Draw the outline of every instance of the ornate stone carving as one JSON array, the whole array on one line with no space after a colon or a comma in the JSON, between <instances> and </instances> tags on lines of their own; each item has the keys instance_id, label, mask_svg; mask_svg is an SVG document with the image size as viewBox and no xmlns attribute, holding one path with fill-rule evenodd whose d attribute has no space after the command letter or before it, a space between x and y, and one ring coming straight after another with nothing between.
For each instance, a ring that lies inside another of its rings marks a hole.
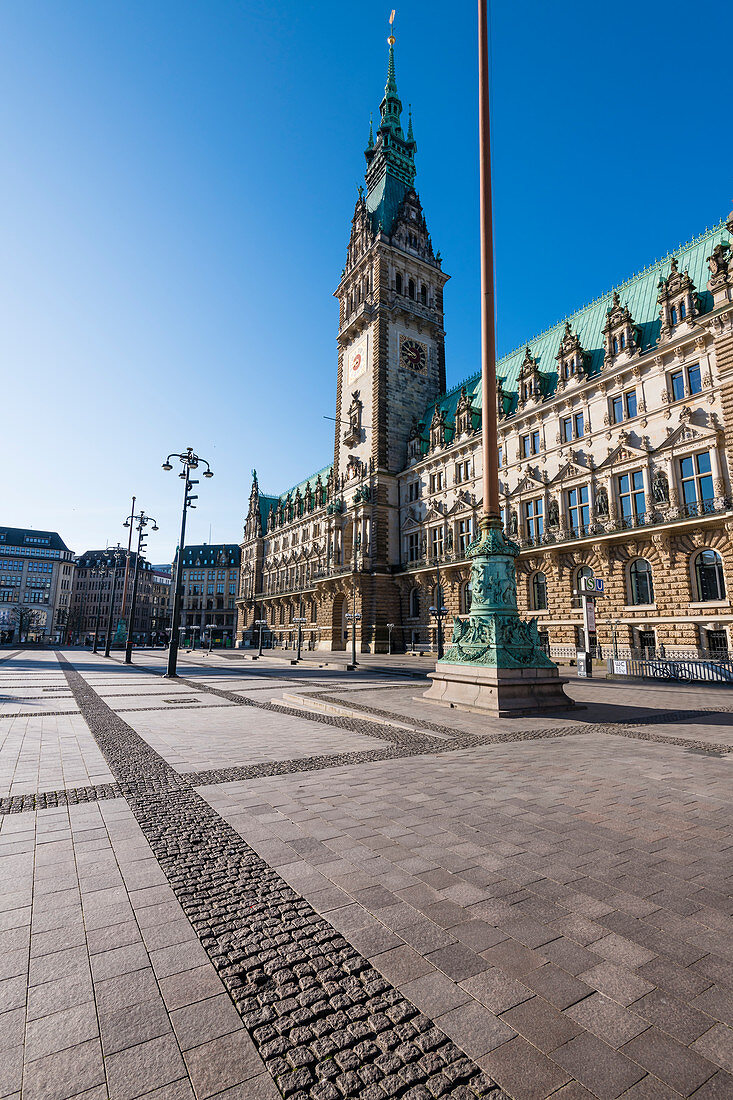
<instances>
[{"instance_id":1,"label":"ornate stone carving","mask_svg":"<svg viewBox=\"0 0 733 1100\"><path fill-rule=\"evenodd\" d=\"M658 303L660 307L660 328L659 343L668 339L675 327L684 321L690 321L699 311L699 300L696 292L696 288L687 271L679 273L677 259L672 257L669 276L661 277L658 284Z\"/></svg>"},{"instance_id":2,"label":"ornate stone carving","mask_svg":"<svg viewBox=\"0 0 733 1100\"><path fill-rule=\"evenodd\" d=\"M618 292L614 291L611 304L608 308L606 323L603 328L605 351L604 363L612 363L621 353L629 356L640 353L640 330L635 326L628 306L622 306Z\"/></svg>"}]
</instances>

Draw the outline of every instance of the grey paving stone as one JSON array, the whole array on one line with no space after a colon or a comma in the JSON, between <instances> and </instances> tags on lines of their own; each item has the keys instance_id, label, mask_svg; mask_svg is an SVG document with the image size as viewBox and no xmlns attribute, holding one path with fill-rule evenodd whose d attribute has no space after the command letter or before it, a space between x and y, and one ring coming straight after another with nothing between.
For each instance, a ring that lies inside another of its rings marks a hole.
<instances>
[{"instance_id":1,"label":"grey paving stone","mask_svg":"<svg viewBox=\"0 0 733 1100\"><path fill-rule=\"evenodd\" d=\"M23 1074L23 1047L21 1043L13 1047L7 1047L3 1049L0 1058L0 1095L6 1097L17 1096L19 1100Z\"/></svg>"},{"instance_id":2,"label":"grey paving stone","mask_svg":"<svg viewBox=\"0 0 733 1100\"><path fill-rule=\"evenodd\" d=\"M27 999L27 1020L36 1020L60 1010L84 1004L93 998L91 977L83 973L48 981L40 985L29 988Z\"/></svg>"},{"instance_id":3,"label":"grey paving stone","mask_svg":"<svg viewBox=\"0 0 733 1100\"><path fill-rule=\"evenodd\" d=\"M653 989L653 983L640 976L640 974L610 962L604 962L593 967L589 970L581 973L578 977L588 985L623 1005L629 1005Z\"/></svg>"},{"instance_id":4,"label":"grey paving stone","mask_svg":"<svg viewBox=\"0 0 733 1100\"><path fill-rule=\"evenodd\" d=\"M614 1100L645 1076L646 1071L625 1055L614 1050L594 1036L585 1033L575 1037L551 1053L552 1060L601 1100Z\"/></svg>"},{"instance_id":5,"label":"grey paving stone","mask_svg":"<svg viewBox=\"0 0 733 1100\"><path fill-rule=\"evenodd\" d=\"M110 1100L130 1100L185 1076L186 1069L175 1038L171 1035L152 1039L118 1052L106 1055L105 1062Z\"/></svg>"},{"instance_id":6,"label":"grey paving stone","mask_svg":"<svg viewBox=\"0 0 733 1100\"><path fill-rule=\"evenodd\" d=\"M196 969L161 979L160 984L160 990L169 1011L215 996L224 992L221 980L208 964Z\"/></svg>"},{"instance_id":7,"label":"grey paving stone","mask_svg":"<svg viewBox=\"0 0 733 1100\"><path fill-rule=\"evenodd\" d=\"M197 1097L203 1100L233 1086L262 1075L263 1065L249 1036L243 1030L213 1040L186 1052L185 1057L190 1077Z\"/></svg>"},{"instance_id":8,"label":"grey paving stone","mask_svg":"<svg viewBox=\"0 0 733 1100\"><path fill-rule=\"evenodd\" d=\"M173 1035L170 1019L160 996L156 995L144 1001L128 1006L119 1013L115 1011L101 1016L100 1023L102 1044L105 1055L119 1052L144 1043L152 1039Z\"/></svg>"},{"instance_id":9,"label":"grey paving stone","mask_svg":"<svg viewBox=\"0 0 733 1100\"><path fill-rule=\"evenodd\" d=\"M518 1036L499 1046L489 1054L478 1060L483 1070L512 1097L523 1100L542 1100L550 1095L560 1096L559 1088L569 1080L569 1075L522 1037Z\"/></svg>"},{"instance_id":10,"label":"grey paving stone","mask_svg":"<svg viewBox=\"0 0 733 1100\"><path fill-rule=\"evenodd\" d=\"M618 1048L643 1031L649 1026L649 1022L638 1015L599 993L595 993L565 1009L565 1014L577 1023L615 1049Z\"/></svg>"},{"instance_id":11,"label":"grey paving stone","mask_svg":"<svg viewBox=\"0 0 733 1100\"><path fill-rule=\"evenodd\" d=\"M487 1009L474 1002L470 1002L436 1017L435 1024L446 1034L471 1058L478 1059L511 1038L516 1034L512 1028Z\"/></svg>"},{"instance_id":12,"label":"grey paving stone","mask_svg":"<svg viewBox=\"0 0 733 1100\"><path fill-rule=\"evenodd\" d=\"M83 1004L51 1013L35 1020L28 1021L25 1037L25 1059L30 1061L47 1056L84 1042L98 1038L99 1034L96 1010L93 1000Z\"/></svg>"},{"instance_id":13,"label":"grey paving stone","mask_svg":"<svg viewBox=\"0 0 733 1100\"><path fill-rule=\"evenodd\" d=\"M23 1096L29 1100L66 1100L98 1085L104 1084L105 1072L99 1039L93 1039L27 1063L25 1067L23 1085Z\"/></svg>"},{"instance_id":14,"label":"grey paving stone","mask_svg":"<svg viewBox=\"0 0 733 1100\"><path fill-rule=\"evenodd\" d=\"M405 945L375 956L371 960L372 964L392 983L398 986L432 972L434 968L429 961L409 947Z\"/></svg>"},{"instance_id":15,"label":"grey paving stone","mask_svg":"<svg viewBox=\"0 0 733 1100\"><path fill-rule=\"evenodd\" d=\"M454 982L439 972L435 971L401 985L401 991L412 1003L429 1017L433 1019L437 1016L468 1003L471 999L467 993Z\"/></svg>"},{"instance_id":16,"label":"grey paving stone","mask_svg":"<svg viewBox=\"0 0 733 1100\"><path fill-rule=\"evenodd\" d=\"M227 993L219 995L173 1011L170 1018L181 1050L185 1051L203 1044L209 1041L242 1029L241 1018Z\"/></svg>"},{"instance_id":17,"label":"grey paving stone","mask_svg":"<svg viewBox=\"0 0 733 1100\"><path fill-rule=\"evenodd\" d=\"M715 1068L709 1061L678 1043L673 1039L656 1028L652 1027L623 1046L623 1052L650 1072L685 1096L691 1095L714 1074Z\"/></svg>"}]
</instances>

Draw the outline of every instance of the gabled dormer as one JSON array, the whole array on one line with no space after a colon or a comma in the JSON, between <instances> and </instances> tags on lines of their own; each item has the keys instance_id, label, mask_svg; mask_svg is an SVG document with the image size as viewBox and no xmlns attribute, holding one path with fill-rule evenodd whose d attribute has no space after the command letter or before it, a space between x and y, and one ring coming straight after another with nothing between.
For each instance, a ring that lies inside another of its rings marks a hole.
<instances>
[{"instance_id":1,"label":"gabled dormer","mask_svg":"<svg viewBox=\"0 0 733 1100\"><path fill-rule=\"evenodd\" d=\"M570 322L566 321L565 328L556 357L558 378L558 388L562 389L573 380L578 381L585 375L590 358L581 345L578 335L573 333Z\"/></svg>"},{"instance_id":2,"label":"gabled dormer","mask_svg":"<svg viewBox=\"0 0 733 1100\"><path fill-rule=\"evenodd\" d=\"M611 365L620 357L630 357L640 353L640 333L632 318L630 311L626 305L622 306L618 291L614 291L611 305L607 309L606 322L603 329L605 355L604 360L604 365Z\"/></svg>"},{"instance_id":3,"label":"gabled dormer","mask_svg":"<svg viewBox=\"0 0 733 1100\"><path fill-rule=\"evenodd\" d=\"M679 324L691 321L699 311L699 301L695 286L687 271L679 273L677 260L673 257L671 262L669 275L665 278L661 277L658 284L661 328L659 338L660 343L669 338Z\"/></svg>"},{"instance_id":4,"label":"gabled dormer","mask_svg":"<svg viewBox=\"0 0 733 1100\"><path fill-rule=\"evenodd\" d=\"M525 357L520 367L518 378L518 407L523 408L531 403L541 401L544 395L543 379L539 369L537 360L532 355L530 347L528 344L525 350Z\"/></svg>"},{"instance_id":5,"label":"gabled dormer","mask_svg":"<svg viewBox=\"0 0 733 1100\"><path fill-rule=\"evenodd\" d=\"M443 448L446 442L446 419L444 410L436 405L430 428L430 449L431 451Z\"/></svg>"},{"instance_id":6,"label":"gabled dormer","mask_svg":"<svg viewBox=\"0 0 733 1100\"><path fill-rule=\"evenodd\" d=\"M713 296L714 306L717 307L733 299L733 255L729 241L722 238L716 244L710 256L706 258L710 275L708 283L708 289ZM728 218L726 225L729 234L733 237L733 210Z\"/></svg>"},{"instance_id":7,"label":"gabled dormer","mask_svg":"<svg viewBox=\"0 0 733 1100\"><path fill-rule=\"evenodd\" d=\"M455 417L455 435L456 437L466 434L470 434L473 430L473 406L465 385L461 387L460 395L457 403Z\"/></svg>"}]
</instances>

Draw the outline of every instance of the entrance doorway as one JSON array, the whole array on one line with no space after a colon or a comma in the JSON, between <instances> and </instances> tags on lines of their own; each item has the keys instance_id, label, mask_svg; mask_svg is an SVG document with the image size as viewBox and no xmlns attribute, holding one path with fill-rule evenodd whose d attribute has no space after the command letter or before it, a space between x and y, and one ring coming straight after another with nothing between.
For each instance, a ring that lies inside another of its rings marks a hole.
<instances>
[{"instance_id":1,"label":"entrance doorway","mask_svg":"<svg viewBox=\"0 0 733 1100\"><path fill-rule=\"evenodd\" d=\"M343 594L337 594L334 598L332 612L332 636L331 649L334 651L342 651L346 649L345 636L345 598Z\"/></svg>"}]
</instances>

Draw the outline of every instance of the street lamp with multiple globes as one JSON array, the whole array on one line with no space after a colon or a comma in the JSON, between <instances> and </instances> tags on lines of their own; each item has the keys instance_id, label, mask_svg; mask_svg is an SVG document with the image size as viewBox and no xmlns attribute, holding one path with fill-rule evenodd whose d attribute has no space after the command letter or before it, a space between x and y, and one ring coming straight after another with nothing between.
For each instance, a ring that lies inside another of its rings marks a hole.
<instances>
[{"instance_id":1,"label":"street lamp with multiple globes","mask_svg":"<svg viewBox=\"0 0 733 1100\"><path fill-rule=\"evenodd\" d=\"M146 548L144 531L147 526L152 523L152 531L158 531L159 529L155 521L142 510L138 513L129 515L124 523L124 527L132 527L137 522L138 538L137 549L134 566L130 613L129 612L124 664L130 664L132 660L133 632L135 614L140 561L141 555Z\"/></svg>"},{"instance_id":2,"label":"street lamp with multiple globes","mask_svg":"<svg viewBox=\"0 0 733 1100\"><path fill-rule=\"evenodd\" d=\"M120 562L124 556L122 549L118 546L111 554L114 564L110 566L112 570L112 580L105 641L105 657L110 657L111 636L114 606L117 586L117 580Z\"/></svg>"},{"instance_id":3,"label":"street lamp with multiple globes","mask_svg":"<svg viewBox=\"0 0 733 1100\"><path fill-rule=\"evenodd\" d=\"M166 676L176 677L177 660L179 645L179 633L182 598L182 564L185 545L186 513L188 508L195 508L193 501L198 499L197 495L191 495L191 490L199 481L190 477L191 471L196 470L202 462L207 468L203 471L204 478L214 477L208 461L197 456L189 446L185 452L170 454L162 465L163 470L169 471L173 469L171 458L179 459L182 467L179 476L184 482L184 489L180 535L173 588L174 601Z\"/></svg>"}]
</instances>

